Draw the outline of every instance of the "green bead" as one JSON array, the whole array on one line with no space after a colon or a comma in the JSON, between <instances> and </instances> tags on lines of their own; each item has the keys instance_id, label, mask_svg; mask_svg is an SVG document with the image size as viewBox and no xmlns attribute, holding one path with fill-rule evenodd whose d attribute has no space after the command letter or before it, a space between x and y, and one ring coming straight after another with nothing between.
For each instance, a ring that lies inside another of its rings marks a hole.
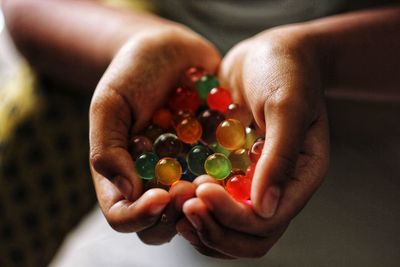
<instances>
[{"instance_id":1,"label":"green bead","mask_svg":"<svg viewBox=\"0 0 400 267\"><path fill-rule=\"evenodd\" d=\"M245 147L246 149L250 149L254 143L257 138L257 135L255 130L249 127L246 127L245 131L246 133L246 140Z\"/></svg>"},{"instance_id":2,"label":"green bead","mask_svg":"<svg viewBox=\"0 0 400 267\"><path fill-rule=\"evenodd\" d=\"M228 157L232 165L233 170L234 169L238 169L244 172L245 172L247 168L251 163L251 162L248 155L248 150L246 149L238 149L230 153L229 157Z\"/></svg>"},{"instance_id":3,"label":"green bead","mask_svg":"<svg viewBox=\"0 0 400 267\"><path fill-rule=\"evenodd\" d=\"M212 144L211 143L210 148L214 151L212 152L224 154L227 158L231 152L223 147L217 142Z\"/></svg>"},{"instance_id":4,"label":"green bead","mask_svg":"<svg viewBox=\"0 0 400 267\"><path fill-rule=\"evenodd\" d=\"M205 169L204 168L204 163L209 155L213 154L212 153L208 148L202 145L196 145L189 151L187 155L187 159L188 169L189 169L191 173L198 176L206 173Z\"/></svg>"},{"instance_id":5,"label":"green bead","mask_svg":"<svg viewBox=\"0 0 400 267\"><path fill-rule=\"evenodd\" d=\"M219 83L217 79L214 75L205 75L196 81L196 88L201 98L201 99L205 100L211 90L212 89L219 86Z\"/></svg>"},{"instance_id":6,"label":"green bead","mask_svg":"<svg viewBox=\"0 0 400 267\"><path fill-rule=\"evenodd\" d=\"M148 152L141 155L136 159L135 166L137 174L143 179L148 180L155 178L155 167L159 159L157 155L156 154L151 152Z\"/></svg>"},{"instance_id":7,"label":"green bead","mask_svg":"<svg viewBox=\"0 0 400 267\"><path fill-rule=\"evenodd\" d=\"M206 159L204 166L207 173L207 174L218 180L222 180L229 176L232 169L232 167L231 163L228 158L224 155L220 153L216 153L211 155Z\"/></svg>"}]
</instances>

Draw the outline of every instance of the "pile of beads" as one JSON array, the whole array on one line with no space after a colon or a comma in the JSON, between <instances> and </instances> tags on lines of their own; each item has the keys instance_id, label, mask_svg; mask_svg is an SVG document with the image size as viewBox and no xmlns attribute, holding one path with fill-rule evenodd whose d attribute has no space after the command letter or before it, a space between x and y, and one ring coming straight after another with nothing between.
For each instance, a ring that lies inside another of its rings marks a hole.
<instances>
[{"instance_id":1,"label":"pile of beads","mask_svg":"<svg viewBox=\"0 0 400 267\"><path fill-rule=\"evenodd\" d=\"M255 166L261 154L264 143L263 138L258 138L254 129L250 127L252 120L252 115L244 110L237 104L232 102L230 91L220 86L216 77L199 68L192 67L186 71L182 80L182 85L172 92L167 103L167 107L157 110L152 117L152 123L141 134L130 138L129 150L135 162L135 168L138 175L147 182L148 187L160 186L167 188L181 179L191 181L198 176L206 174L218 180L222 181L227 191L231 196L240 201L247 201L250 197L250 188Z\"/></svg>"}]
</instances>

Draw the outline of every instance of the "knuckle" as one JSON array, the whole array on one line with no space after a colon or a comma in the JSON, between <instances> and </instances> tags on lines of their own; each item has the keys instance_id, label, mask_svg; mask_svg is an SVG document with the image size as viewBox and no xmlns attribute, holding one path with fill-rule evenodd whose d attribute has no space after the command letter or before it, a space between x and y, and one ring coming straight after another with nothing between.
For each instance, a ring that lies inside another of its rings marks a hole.
<instances>
[{"instance_id":1,"label":"knuckle","mask_svg":"<svg viewBox=\"0 0 400 267\"><path fill-rule=\"evenodd\" d=\"M90 151L89 157L89 161L91 165L97 171L101 173L103 172L104 167L107 163L109 159L108 155L105 153L99 151L102 149L96 148L91 148Z\"/></svg>"}]
</instances>

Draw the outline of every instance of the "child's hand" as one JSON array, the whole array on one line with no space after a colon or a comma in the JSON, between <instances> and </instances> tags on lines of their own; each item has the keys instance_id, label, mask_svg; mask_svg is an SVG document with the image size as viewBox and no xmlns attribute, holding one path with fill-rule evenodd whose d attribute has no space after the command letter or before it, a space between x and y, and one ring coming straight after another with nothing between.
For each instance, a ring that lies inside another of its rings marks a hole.
<instances>
[{"instance_id":1,"label":"child's hand","mask_svg":"<svg viewBox=\"0 0 400 267\"><path fill-rule=\"evenodd\" d=\"M182 74L190 66L201 66L211 73L215 72L220 61L219 55L213 47L199 36L185 28L178 26L165 26L157 29L136 35L126 43L115 57L97 86L92 101L90 111L90 163L95 186L100 206L106 218L112 227L118 231L125 232L142 232L138 235L147 243L157 244L169 241L176 233L174 222L184 201L194 195L194 188L191 184L182 182L169 193L161 189L153 189L143 192L141 179L135 174L133 161L127 149L129 137L147 124L155 110L162 106L170 91L177 83ZM166 218L160 218L167 206ZM156 224L161 220L163 224Z\"/></svg>"},{"instance_id":2,"label":"child's hand","mask_svg":"<svg viewBox=\"0 0 400 267\"><path fill-rule=\"evenodd\" d=\"M197 198L188 200L183 206L183 210L189 221L181 220L178 225L178 230L201 252L208 255L223 257L259 257L265 254L281 236L293 217L301 210L320 184L327 170L329 158L329 142L327 117L324 104L319 62L320 58L311 40L294 26L266 32L244 42L233 48L223 61L220 71L220 80L233 90L234 101L250 107L258 126L265 130L265 144L262 155L258 162L253 180L251 195L252 207L232 199L222 187L214 183L204 183L197 187L196 192Z\"/></svg>"}]
</instances>

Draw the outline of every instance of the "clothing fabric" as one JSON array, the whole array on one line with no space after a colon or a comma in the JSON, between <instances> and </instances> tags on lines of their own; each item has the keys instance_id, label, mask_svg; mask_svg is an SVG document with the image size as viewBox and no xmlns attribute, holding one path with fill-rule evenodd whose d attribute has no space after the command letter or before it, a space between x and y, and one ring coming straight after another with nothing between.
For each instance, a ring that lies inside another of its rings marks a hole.
<instances>
[{"instance_id":1,"label":"clothing fabric","mask_svg":"<svg viewBox=\"0 0 400 267\"><path fill-rule=\"evenodd\" d=\"M346 0L253 0L249 1L233 0L204 0L200 1L196 0L153 0L156 9L163 16L172 20L177 21L189 26L192 29L198 32L214 43L221 52L226 53L233 46L240 41L267 29L277 26L292 23L302 22L356 9L371 7L377 4L382 5L390 1L384 1L368 0L362 1L358 0L354 1Z\"/></svg>"}]
</instances>

